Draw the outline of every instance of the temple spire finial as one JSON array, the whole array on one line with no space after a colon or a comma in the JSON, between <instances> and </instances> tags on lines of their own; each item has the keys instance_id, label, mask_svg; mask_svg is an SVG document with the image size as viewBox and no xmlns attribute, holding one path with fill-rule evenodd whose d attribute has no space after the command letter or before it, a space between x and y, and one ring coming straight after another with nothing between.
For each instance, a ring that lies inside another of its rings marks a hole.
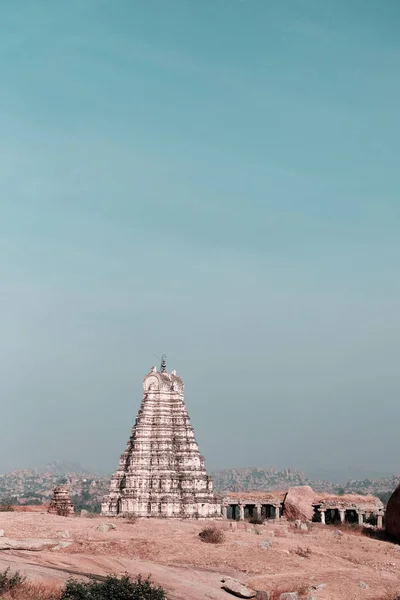
<instances>
[{"instance_id":1,"label":"temple spire finial","mask_svg":"<svg viewBox=\"0 0 400 600\"><path fill-rule=\"evenodd\" d=\"M164 353L161 358L161 366L160 371L161 373L165 373L166 371L166 356Z\"/></svg>"}]
</instances>

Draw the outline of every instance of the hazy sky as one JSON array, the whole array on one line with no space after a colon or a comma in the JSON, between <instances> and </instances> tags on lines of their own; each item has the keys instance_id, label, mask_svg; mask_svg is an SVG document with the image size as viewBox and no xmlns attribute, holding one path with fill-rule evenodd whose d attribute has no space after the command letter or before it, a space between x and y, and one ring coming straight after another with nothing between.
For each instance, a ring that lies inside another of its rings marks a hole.
<instances>
[{"instance_id":1,"label":"hazy sky","mask_svg":"<svg viewBox=\"0 0 400 600\"><path fill-rule=\"evenodd\" d=\"M0 188L0 472L64 458L107 473L116 467L141 401L143 376L157 360L153 354L167 353L169 369L176 368L185 380L188 410L209 469L247 466L300 468L308 473L400 471L399 436L400 406L400 202L399 197L400 3L395 0L42 0L3 0L0 24Z\"/></svg>"}]
</instances>

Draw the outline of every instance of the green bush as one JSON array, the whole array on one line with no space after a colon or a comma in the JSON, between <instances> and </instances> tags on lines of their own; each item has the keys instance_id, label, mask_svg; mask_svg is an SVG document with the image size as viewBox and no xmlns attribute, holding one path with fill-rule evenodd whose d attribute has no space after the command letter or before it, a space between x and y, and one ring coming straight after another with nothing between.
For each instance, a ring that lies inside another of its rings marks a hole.
<instances>
[{"instance_id":1,"label":"green bush","mask_svg":"<svg viewBox=\"0 0 400 600\"><path fill-rule=\"evenodd\" d=\"M25 579L18 571L11 573L9 567L2 573L0 573L0 596L13 589L20 586L24 583Z\"/></svg>"},{"instance_id":2,"label":"green bush","mask_svg":"<svg viewBox=\"0 0 400 600\"><path fill-rule=\"evenodd\" d=\"M60 600L166 600L166 595L162 588L154 586L149 577L145 580L140 576L134 581L127 575L120 578L113 576L108 576L104 581L100 582L95 581L83 582L71 579L67 582L65 587L61 594Z\"/></svg>"}]
</instances>

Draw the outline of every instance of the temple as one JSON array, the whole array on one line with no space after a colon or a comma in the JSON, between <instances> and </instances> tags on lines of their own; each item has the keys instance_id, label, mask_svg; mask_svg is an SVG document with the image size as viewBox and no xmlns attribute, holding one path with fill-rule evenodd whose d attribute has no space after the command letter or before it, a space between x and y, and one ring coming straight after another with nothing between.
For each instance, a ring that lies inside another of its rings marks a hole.
<instances>
[{"instance_id":1,"label":"temple","mask_svg":"<svg viewBox=\"0 0 400 600\"><path fill-rule=\"evenodd\" d=\"M68 485L57 485L54 489L53 493L53 497L49 506L48 511L49 513L54 514L61 516L72 516L74 513L74 507L72 502L70 498L70 491Z\"/></svg>"},{"instance_id":2,"label":"temple","mask_svg":"<svg viewBox=\"0 0 400 600\"><path fill-rule=\"evenodd\" d=\"M144 394L138 415L125 451L121 456L118 469L111 479L109 494L102 501L102 515L113 516L132 514L138 517L193 518L215 518L221 516L221 507L213 493L212 481L206 471L203 458L200 454L184 400L184 381L173 371L168 374L164 357L159 372L155 367L145 376L143 384Z\"/></svg>"}]
</instances>

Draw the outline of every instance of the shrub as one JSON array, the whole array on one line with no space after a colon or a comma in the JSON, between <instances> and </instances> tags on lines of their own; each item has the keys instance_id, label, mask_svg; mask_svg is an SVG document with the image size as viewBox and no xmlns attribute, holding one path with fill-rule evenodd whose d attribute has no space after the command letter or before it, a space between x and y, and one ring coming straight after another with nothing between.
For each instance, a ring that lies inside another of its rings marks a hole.
<instances>
[{"instance_id":1,"label":"shrub","mask_svg":"<svg viewBox=\"0 0 400 600\"><path fill-rule=\"evenodd\" d=\"M225 535L222 530L214 526L208 526L202 530L199 534L201 540L206 543L218 544L223 543L225 539Z\"/></svg>"},{"instance_id":2,"label":"shrub","mask_svg":"<svg viewBox=\"0 0 400 600\"><path fill-rule=\"evenodd\" d=\"M257 525L261 525L264 523L264 519L255 515L255 516L250 517L248 521L250 524Z\"/></svg>"},{"instance_id":3,"label":"shrub","mask_svg":"<svg viewBox=\"0 0 400 600\"><path fill-rule=\"evenodd\" d=\"M68 506L64 506L60 505L62 506L58 506L56 510L58 516L67 517L71 516Z\"/></svg>"},{"instance_id":4,"label":"shrub","mask_svg":"<svg viewBox=\"0 0 400 600\"><path fill-rule=\"evenodd\" d=\"M124 523L130 524L132 525L137 523L137 516L133 513L127 513L129 514L124 514L123 517Z\"/></svg>"},{"instance_id":5,"label":"shrub","mask_svg":"<svg viewBox=\"0 0 400 600\"><path fill-rule=\"evenodd\" d=\"M14 507L12 504L8 503L1 503L0 506L0 512L10 512L14 511Z\"/></svg>"},{"instance_id":6,"label":"shrub","mask_svg":"<svg viewBox=\"0 0 400 600\"><path fill-rule=\"evenodd\" d=\"M294 550L294 553L303 558L308 558L311 556L312 552L310 548L303 548L299 546Z\"/></svg>"},{"instance_id":7,"label":"shrub","mask_svg":"<svg viewBox=\"0 0 400 600\"><path fill-rule=\"evenodd\" d=\"M94 581L84 582L71 579L67 582L65 587L61 594L60 600L166 600L166 595L162 588L154 586L149 577L144 579L140 576L134 581L127 575L120 578L113 576L106 577L104 581L100 582Z\"/></svg>"},{"instance_id":8,"label":"shrub","mask_svg":"<svg viewBox=\"0 0 400 600\"><path fill-rule=\"evenodd\" d=\"M0 596L7 592L17 587L22 585L26 579L17 571L11 574L9 567L2 573L0 573Z\"/></svg>"}]
</instances>

